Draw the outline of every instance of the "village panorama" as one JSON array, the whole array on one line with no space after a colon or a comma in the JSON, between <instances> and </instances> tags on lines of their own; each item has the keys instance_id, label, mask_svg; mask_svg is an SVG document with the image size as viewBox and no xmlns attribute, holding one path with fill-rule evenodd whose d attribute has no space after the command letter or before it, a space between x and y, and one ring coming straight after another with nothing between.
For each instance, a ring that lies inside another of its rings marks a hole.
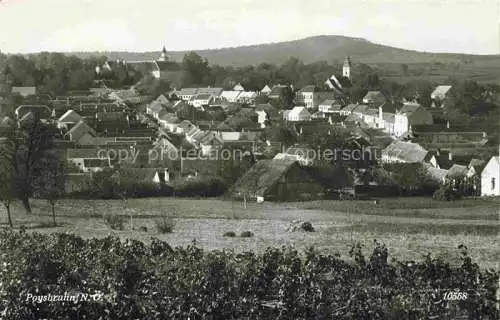
<instances>
[{"instance_id":1,"label":"village panorama","mask_svg":"<svg viewBox=\"0 0 500 320\"><path fill-rule=\"evenodd\" d=\"M333 61L304 62L294 56L275 63L240 66L218 66L195 51L174 59L165 47L153 57L130 57L44 53L26 55L0 54L0 226L0 319L498 319L500 158L499 129L500 87L497 81L477 81L462 71L478 63L458 56L451 65L438 59L421 64L371 63L356 60L356 52Z\"/></svg>"}]
</instances>

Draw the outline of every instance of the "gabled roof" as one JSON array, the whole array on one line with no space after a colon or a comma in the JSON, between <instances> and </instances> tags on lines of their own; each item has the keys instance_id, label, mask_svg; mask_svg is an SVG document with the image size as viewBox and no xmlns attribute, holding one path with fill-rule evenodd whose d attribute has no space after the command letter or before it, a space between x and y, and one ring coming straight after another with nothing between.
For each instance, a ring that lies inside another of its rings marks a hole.
<instances>
[{"instance_id":1,"label":"gabled roof","mask_svg":"<svg viewBox=\"0 0 500 320\"><path fill-rule=\"evenodd\" d=\"M309 114L310 116L309 110L308 112L307 108L299 106L297 106L290 110L290 111L287 115L287 117L291 117L298 116L301 114Z\"/></svg>"},{"instance_id":2,"label":"gabled roof","mask_svg":"<svg viewBox=\"0 0 500 320\"><path fill-rule=\"evenodd\" d=\"M244 87L239 83L237 84L233 87L234 92L235 91L245 91Z\"/></svg>"},{"instance_id":3,"label":"gabled roof","mask_svg":"<svg viewBox=\"0 0 500 320\"><path fill-rule=\"evenodd\" d=\"M227 100L228 101L236 101L236 100L241 93L242 95L242 91L223 91L221 94L221 98L223 98Z\"/></svg>"},{"instance_id":4,"label":"gabled roof","mask_svg":"<svg viewBox=\"0 0 500 320\"><path fill-rule=\"evenodd\" d=\"M99 149L95 148L71 148L66 150L66 158L69 159L88 158L86 159L99 158L106 158L102 155L105 155L99 153Z\"/></svg>"},{"instance_id":5,"label":"gabled roof","mask_svg":"<svg viewBox=\"0 0 500 320\"><path fill-rule=\"evenodd\" d=\"M275 85L269 93L268 96L280 96L282 92L288 86L282 85Z\"/></svg>"},{"instance_id":6,"label":"gabled roof","mask_svg":"<svg viewBox=\"0 0 500 320\"><path fill-rule=\"evenodd\" d=\"M223 88L217 87L208 87L206 88L199 88L197 92L197 94L206 94L211 95L216 97L220 96L223 91Z\"/></svg>"},{"instance_id":7,"label":"gabled roof","mask_svg":"<svg viewBox=\"0 0 500 320\"><path fill-rule=\"evenodd\" d=\"M428 167L427 165L427 172L430 177L435 181L437 182L441 182L446 178L448 174L448 170L434 167L429 165Z\"/></svg>"},{"instance_id":8,"label":"gabled roof","mask_svg":"<svg viewBox=\"0 0 500 320\"><path fill-rule=\"evenodd\" d=\"M424 162L428 153L428 151L418 144L410 142L400 141L395 141L385 148L383 152L385 155L399 159L401 161L411 163Z\"/></svg>"},{"instance_id":9,"label":"gabled roof","mask_svg":"<svg viewBox=\"0 0 500 320\"><path fill-rule=\"evenodd\" d=\"M159 113L164 108L162 104L161 103L157 101L153 101L152 103L147 106L147 110L153 113Z\"/></svg>"},{"instance_id":10,"label":"gabled roof","mask_svg":"<svg viewBox=\"0 0 500 320\"><path fill-rule=\"evenodd\" d=\"M448 177L462 177L466 176L467 172L467 167L463 165L455 164L453 165L452 165L448 171Z\"/></svg>"},{"instance_id":11,"label":"gabled roof","mask_svg":"<svg viewBox=\"0 0 500 320\"><path fill-rule=\"evenodd\" d=\"M208 93L203 94L204 93L200 94L197 94L194 98L194 100L208 100L213 96L210 94L206 94Z\"/></svg>"},{"instance_id":12,"label":"gabled roof","mask_svg":"<svg viewBox=\"0 0 500 320\"><path fill-rule=\"evenodd\" d=\"M469 168L472 167L476 169L481 169L486 165L486 161L479 159L472 159L469 164ZM479 171L480 173L480 170Z\"/></svg>"},{"instance_id":13,"label":"gabled roof","mask_svg":"<svg viewBox=\"0 0 500 320\"><path fill-rule=\"evenodd\" d=\"M109 159L84 159L83 162L84 162L84 166L88 168L103 168L108 167L110 166L109 161Z\"/></svg>"},{"instance_id":14,"label":"gabled roof","mask_svg":"<svg viewBox=\"0 0 500 320\"><path fill-rule=\"evenodd\" d=\"M304 87L299 90L299 93L313 93L317 91L318 90L316 86L312 85L309 85Z\"/></svg>"},{"instance_id":15,"label":"gabled roof","mask_svg":"<svg viewBox=\"0 0 500 320\"><path fill-rule=\"evenodd\" d=\"M178 126L178 127L184 130L185 132L191 130L191 129L196 126L188 120L182 120Z\"/></svg>"},{"instance_id":16,"label":"gabled roof","mask_svg":"<svg viewBox=\"0 0 500 320\"><path fill-rule=\"evenodd\" d=\"M58 120L59 123L77 123L82 120L82 117L77 113L73 110L69 110L65 112Z\"/></svg>"},{"instance_id":17,"label":"gabled roof","mask_svg":"<svg viewBox=\"0 0 500 320\"><path fill-rule=\"evenodd\" d=\"M398 112L399 114L403 114L410 115L420 109L423 108L420 104L405 104Z\"/></svg>"},{"instance_id":18,"label":"gabled roof","mask_svg":"<svg viewBox=\"0 0 500 320\"><path fill-rule=\"evenodd\" d=\"M163 114L160 114L159 119L159 120L163 121L167 123L174 124L179 124L180 122L180 121L175 114L167 113Z\"/></svg>"},{"instance_id":19,"label":"gabled roof","mask_svg":"<svg viewBox=\"0 0 500 320\"><path fill-rule=\"evenodd\" d=\"M346 106L341 110L347 112L351 112L356 109L359 105L360 104L350 104Z\"/></svg>"},{"instance_id":20,"label":"gabled roof","mask_svg":"<svg viewBox=\"0 0 500 320\"><path fill-rule=\"evenodd\" d=\"M96 117L99 121L103 121L122 122L126 121L126 114L122 112L98 112L96 113Z\"/></svg>"},{"instance_id":21,"label":"gabled roof","mask_svg":"<svg viewBox=\"0 0 500 320\"><path fill-rule=\"evenodd\" d=\"M11 92L13 93L17 93L23 96L36 95L36 87L32 86L25 86L27 87L19 86L14 86L11 88Z\"/></svg>"},{"instance_id":22,"label":"gabled roof","mask_svg":"<svg viewBox=\"0 0 500 320\"><path fill-rule=\"evenodd\" d=\"M261 160L254 164L234 185L231 193L236 194L255 196L262 196L278 182L280 178L286 174L297 162L293 160L276 160Z\"/></svg>"},{"instance_id":23,"label":"gabled roof","mask_svg":"<svg viewBox=\"0 0 500 320\"><path fill-rule=\"evenodd\" d=\"M6 116L1 120L0 124L0 127L10 127L14 122L15 121L10 118L11 117Z\"/></svg>"},{"instance_id":24,"label":"gabled roof","mask_svg":"<svg viewBox=\"0 0 500 320\"><path fill-rule=\"evenodd\" d=\"M18 107L17 107L15 111L15 112L18 117L18 118L22 118L23 116L29 112L33 113L34 117L36 115L38 118L43 119L49 119L52 113L51 110L48 106L44 105L22 105Z\"/></svg>"},{"instance_id":25,"label":"gabled roof","mask_svg":"<svg viewBox=\"0 0 500 320\"><path fill-rule=\"evenodd\" d=\"M266 85L262 88L261 92L263 93L267 93L271 92L271 88L267 85Z\"/></svg>"},{"instance_id":26,"label":"gabled roof","mask_svg":"<svg viewBox=\"0 0 500 320\"><path fill-rule=\"evenodd\" d=\"M88 133L93 136L97 135L96 134L94 130L87 125L84 121L80 121L67 132L66 135L70 136L72 141L74 141L79 140L84 134Z\"/></svg>"},{"instance_id":27,"label":"gabled roof","mask_svg":"<svg viewBox=\"0 0 500 320\"><path fill-rule=\"evenodd\" d=\"M386 101L386 99L384 95L379 91L368 91L366 95L364 96L363 100L374 101Z\"/></svg>"},{"instance_id":28,"label":"gabled roof","mask_svg":"<svg viewBox=\"0 0 500 320\"><path fill-rule=\"evenodd\" d=\"M333 108L331 109L340 109L342 108L342 104L340 103L335 99L325 99L327 100L323 100L319 105L320 106L328 106Z\"/></svg>"},{"instance_id":29,"label":"gabled roof","mask_svg":"<svg viewBox=\"0 0 500 320\"><path fill-rule=\"evenodd\" d=\"M431 94L431 98L434 97L441 97L445 96L452 87L451 85L440 85L435 88L435 89Z\"/></svg>"}]
</instances>

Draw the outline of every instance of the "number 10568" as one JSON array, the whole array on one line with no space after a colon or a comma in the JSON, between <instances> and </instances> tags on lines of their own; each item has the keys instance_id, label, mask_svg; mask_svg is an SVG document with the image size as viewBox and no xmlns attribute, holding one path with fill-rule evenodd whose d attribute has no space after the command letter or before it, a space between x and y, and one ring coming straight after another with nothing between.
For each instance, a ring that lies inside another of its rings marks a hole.
<instances>
[{"instance_id":1,"label":"number 10568","mask_svg":"<svg viewBox=\"0 0 500 320\"><path fill-rule=\"evenodd\" d=\"M444 300L466 300L468 297L468 293L466 292L455 291L452 291L444 293Z\"/></svg>"}]
</instances>

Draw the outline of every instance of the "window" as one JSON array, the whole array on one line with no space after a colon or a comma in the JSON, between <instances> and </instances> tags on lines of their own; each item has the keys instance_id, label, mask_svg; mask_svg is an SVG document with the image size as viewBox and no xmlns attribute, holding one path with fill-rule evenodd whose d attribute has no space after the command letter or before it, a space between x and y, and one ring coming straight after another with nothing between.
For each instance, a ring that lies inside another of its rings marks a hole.
<instances>
[{"instance_id":1,"label":"window","mask_svg":"<svg viewBox=\"0 0 500 320\"><path fill-rule=\"evenodd\" d=\"M495 178L493 178L495 177L491 178L491 190L494 190L495 188Z\"/></svg>"}]
</instances>

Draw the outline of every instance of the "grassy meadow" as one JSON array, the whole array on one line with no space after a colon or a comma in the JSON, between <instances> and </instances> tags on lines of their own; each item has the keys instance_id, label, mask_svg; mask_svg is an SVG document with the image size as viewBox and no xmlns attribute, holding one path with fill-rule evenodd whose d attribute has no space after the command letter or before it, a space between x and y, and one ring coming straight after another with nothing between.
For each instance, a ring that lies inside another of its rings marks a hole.
<instances>
[{"instance_id":1,"label":"grassy meadow","mask_svg":"<svg viewBox=\"0 0 500 320\"><path fill-rule=\"evenodd\" d=\"M452 262L458 260L458 244L465 244L469 249L471 254L482 266L498 269L500 258L498 231L500 224L498 220L500 199L468 199L452 202L435 201L428 198L410 198L382 199L377 203L370 201L319 201L288 203L248 203L245 209L244 203L214 199L200 199L156 198L152 199L108 200L62 200L56 206L58 227L51 226L50 207L46 201L32 200L33 215L26 215L20 205L16 204L12 210L15 229L24 226L27 230L44 233L59 232L74 233L85 238L102 237L113 234L123 239L130 238L148 242L154 237L167 241L173 246L184 246L194 242L207 249L231 249L236 251L261 250L269 246L292 245L300 249L313 246L319 249L339 254L345 258L353 243L360 242L365 245L367 252L372 249L374 239L386 244L392 256L401 259L418 260L428 252ZM310 221L316 232L286 232L291 221L298 219ZM162 216L168 216L175 224L172 233L163 234L157 231L156 222ZM122 215L125 221L123 230L112 230L105 221L105 216ZM0 228L7 227L6 213L3 209L0 214ZM251 231L255 236L248 238L238 237L243 231ZM234 232L237 237L224 237L225 232Z\"/></svg>"}]
</instances>

